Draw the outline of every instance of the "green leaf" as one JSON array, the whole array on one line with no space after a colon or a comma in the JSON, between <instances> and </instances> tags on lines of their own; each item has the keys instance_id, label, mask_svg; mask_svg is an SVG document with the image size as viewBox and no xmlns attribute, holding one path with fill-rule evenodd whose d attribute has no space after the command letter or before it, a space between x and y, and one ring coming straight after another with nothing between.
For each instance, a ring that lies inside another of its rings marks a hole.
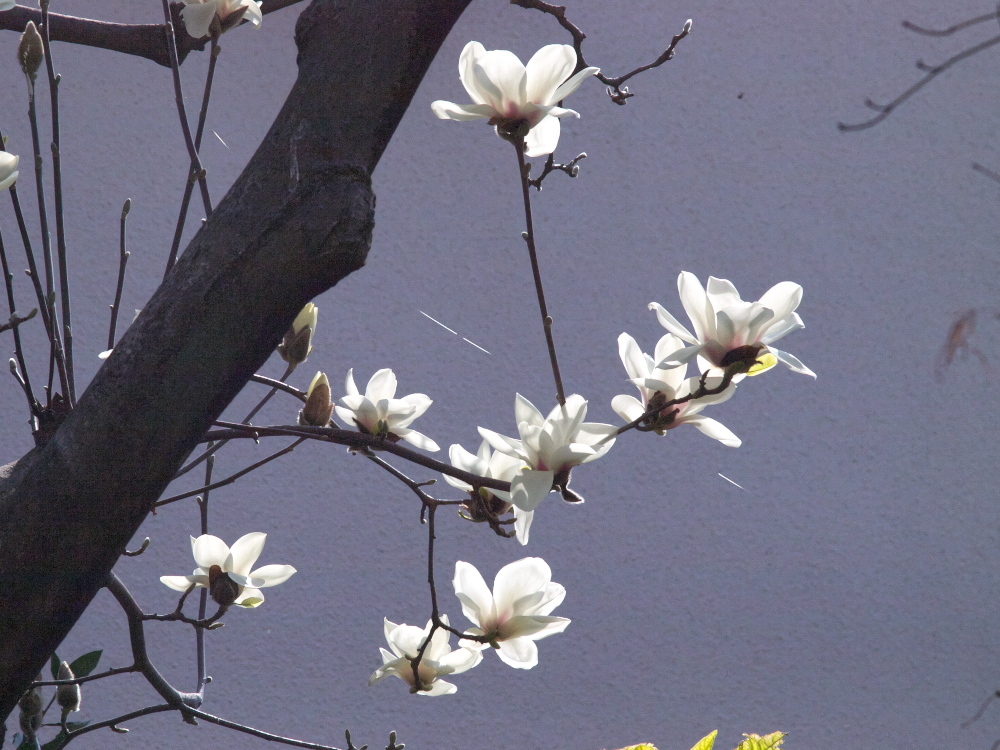
<instances>
[{"instance_id":1,"label":"green leaf","mask_svg":"<svg viewBox=\"0 0 1000 750\"><path fill-rule=\"evenodd\" d=\"M755 734L744 734L745 740L740 744L736 750L774 750L780 747L786 734L782 732L776 732L762 737Z\"/></svg>"},{"instance_id":2,"label":"green leaf","mask_svg":"<svg viewBox=\"0 0 1000 750\"><path fill-rule=\"evenodd\" d=\"M75 677L84 677L89 675L97 666L103 651L101 650L96 650L83 655L78 658L71 663L70 667Z\"/></svg>"},{"instance_id":3,"label":"green leaf","mask_svg":"<svg viewBox=\"0 0 1000 750\"><path fill-rule=\"evenodd\" d=\"M56 653L54 651L50 660L50 669L53 681L54 680L58 679L58 672L60 664L61 663Z\"/></svg>"},{"instance_id":4,"label":"green leaf","mask_svg":"<svg viewBox=\"0 0 1000 750\"><path fill-rule=\"evenodd\" d=\"M32 739L25 735L17 735L20 736L20 741L17 746L17 750L36 750L38 747L37 739Z\"/></svg>"},{"instance_id":5,"label":"green leaf","mask_svg":"<svg viewBox=\"0 0 1000 750\"><path fill-rule=\"evenodd\" d=\"M715 730L705 737L700 740L691 750L713 750L714 744L719 730Z\"/></svg>"},{"instance_id":6,"label":"green leaf","mask_svg":"<svg viewBox=\"0 0 1000 750\"><path fill-rule=\"evenodd\" d=\"M42 746L42 750L60 750L67 743L67 736L64 732L60 731L60 733L53 739Z\"/></svg>"}]
</instances>

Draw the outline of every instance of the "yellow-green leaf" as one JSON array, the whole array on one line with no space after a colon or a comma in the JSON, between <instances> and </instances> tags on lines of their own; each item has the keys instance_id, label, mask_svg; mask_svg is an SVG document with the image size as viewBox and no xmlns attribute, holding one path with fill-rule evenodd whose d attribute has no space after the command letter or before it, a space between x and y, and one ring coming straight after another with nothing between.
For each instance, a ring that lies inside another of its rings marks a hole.
<instances>
[{"instance_id":1,"label":"yellow-green leaf","mask_svg":"<svg viewBox=\"0 0 1000 750\"><path fill-rule=\"evenodd\" d=\"M714 744L719 730L715 730L705 737L700 740L691 750L713 750Z\"/></svg>"},{"instance_id":2,"label":"yellow-green leaf","mask_svg":"<svg viewBox=\"0 0 1000 750\"><path fill-rule=\"evenodd\" d=\"M619 749L621 750L657 750L653 744L647 743L641 743L639 744Z\"/></svg>"},{"instance_id":3,"label":"yellow-green leaf","mask_svg":"<svg viewBox=\"0 0 1000 750\"><path fill-rule=\"evenodd\" d=\"M744 734L745 740L740 744L736 750L774 750L782 745L786 733L776 732L762 737L755 734Z\"/></svg>"}]
</instances>

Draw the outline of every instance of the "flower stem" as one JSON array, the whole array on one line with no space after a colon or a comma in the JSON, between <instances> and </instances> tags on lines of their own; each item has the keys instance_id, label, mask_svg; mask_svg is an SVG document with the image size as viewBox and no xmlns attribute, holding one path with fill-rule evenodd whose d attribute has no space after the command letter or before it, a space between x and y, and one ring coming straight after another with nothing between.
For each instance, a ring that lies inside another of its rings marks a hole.
<instances>
[{"instance_id":1,"label":"flower stem","mask_svg":"<svg viewBox=\"0 0 1000 750\"><path fill-rule=\"evenodd\" d=\"M528 171L524 155L524 141L520 138L514 141L514 145L517 156L524 207L526 224L526 232L522 235L526 243L532 268L539 308L542 319L550 361L557 390L557 398L560 405L565 405L566 400L552 333L553 320L548 313L535 245L530 199Z\"/></svg>"}]
</instances>

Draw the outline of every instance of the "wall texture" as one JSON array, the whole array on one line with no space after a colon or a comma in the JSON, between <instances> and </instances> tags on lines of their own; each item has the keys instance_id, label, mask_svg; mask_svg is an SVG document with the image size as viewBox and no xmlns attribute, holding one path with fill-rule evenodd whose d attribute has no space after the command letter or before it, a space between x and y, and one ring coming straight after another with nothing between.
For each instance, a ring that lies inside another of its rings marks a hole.
<instances>
[{"instance_id":1,"label":"wall texture","mask_svg":"<svg viewBox=\"0 0 1000 750\"><path fill-rule=\"evenodd\" d=\"M751 299L786 278L803 284L805 329L785 341L819 376L816 382L780 369L745 384L733 400L711 412L745 440L741 449L727 449L692 430L626 436L604 461L574 474L584 507L545 500L526 549L444 513L440 521L438 574L446 612L462 619L447 586L456 558L475 563L486 575L527 554L543 556L569 593L558 613L574 619L566 634L540 642L541 664L530 672L512 671L493 657L458 679L458 694L433 700L409 695L401 682L365 686L378 661L382 618L421 624L427 620L423 529L412 494L343 449L311 445L213 497L213 531L229 541L251 530L270 533L262 562L292 563L301 571L256 611L231 613L210 639L209 711L279 733L339 744L344 730L375 747L395 728L410 748L617 747L642 740L681 750L715 727L728 748L746 731L788 730L790 748L988 746L1000 735L1000 706L966 731L958 727L999 684L997 474L997 184L969 168L973 161L1000 170L992 120L995 53L987 52L948 73L874 131L844 136L834 124L866 117L863 98L888 99L916 79L915 58L933 63L995 32L988 23L947 40L917 37L898 26L902 19L940 27L993 10L982 2L842 0L808 8L785 0L705 3L577 0L569 12L588 33L587 58L613 75L654 57L690 16L695 28L672 62L635 80L629 106L613 107L595 82L570 100L583 118L565 122L558 156L588 152L579 180L553 175L535 202L539 241L567 388L590 399L590 420L616 422L609 400L631 389L617 356L616 337L626 330L650 350L662 331L645 305L653 299L680 313L674 283L679 270L729 278ZM528 57L542 44L567 41L553 20L499 2L479 0L455 29L376 172L377 227L368 266L322 297L315 353L293 380L303 389L317 368L338 384L351 366L361 381L381 366L395 368L402 392L426 392L436 403L417 425L442 445L478 446L477 424L511 434L515 391L547 409L553 397L521 232L514 156L484 125L438 122L429 112L432 99L466 100L455 71L459 52L469 38ZM98 369L117 266L117 219L123 199L133 198L125 311L142 306L161 277L187 165L167 71L148 62L57 44L56 69L63 74L64 156L80 382ZM219 198L255 149L294 79L296 6L225 36L203 156ZM187 536L198 531L194 502L164 509L143 527L153 546L117 569L148 611L168 611L176 600L157 578L191 569ZM257 746L237 733L160 716L134 722L129 737L90 735L81 746L173 747L180 741L221 748ZM65 658L103 646L108 666L127 664L124 617L103 594L59 652ZM23 78L13 62L16 34L0 34L0 124L15 154L29 152ZM153 627L157 663L180 685L194 684L193 639L185 629ZM86 688L82 718L103 718L155 698L137 679ZM20 396L11 378L0 379L0 459L9 461L30 447ZM973 307L981 311L974 340L989 366L970 355L939 375L934 369L952 321ZM159 2L60 0L53 11L155 24ZM225 451L215 469L220 477L279 447L268 443ZM205 58L194 54L184 67L188 105L199 102ZM297 404L275 398L264 415L272 423L293 422ZM17 249L11 207L0 201L0 230ZM230 410L238 419L261 394L253 385ZM189 474L177 491L198 486Z\"/></svg>"}]
</instances>

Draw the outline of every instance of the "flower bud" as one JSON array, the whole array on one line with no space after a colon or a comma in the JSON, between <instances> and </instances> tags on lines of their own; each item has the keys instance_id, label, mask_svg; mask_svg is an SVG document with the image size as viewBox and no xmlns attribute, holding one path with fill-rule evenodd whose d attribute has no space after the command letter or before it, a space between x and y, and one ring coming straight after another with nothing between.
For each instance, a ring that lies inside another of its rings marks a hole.
<instances>
[{"instance_id":1,"label":"flower bud","mask_svg":"<svg viewBox=\"0 0 1000 750\"><path fill-rule=\"evenodd\" d=\"M6 151L0 151L0 191L8 188L16 182L19 174L18 169L19 157Z\"/></svg>"},{"instance_id":2,"label":"flower bud","mask_svg":"<svg viewBox=\"0 0 1000 750\"><path fill-rule=\"evenodd\" d=\"M690 33L692 29L692 19L688 19L685 23L683 29L683 33Z\"/></svg>"},{"instance_id":3,"label":"flower bud","mask_svg":"<svg viewBox=\"0 0 1000 750\"><path fill-rule=\"evenodd\" d=\"M79 684L58 685L56 697L58 703L65 713L79 711L81 702L81 689ZM58 680L70 680L76 678L70 666L66 661L62 661L58 671Z\"/></svg>"},{"instance_id":4,"label":"flower bud","mask_svg":"<svg viewBox=\"0 0 1000 750\"><path fill-rule=\"evenodd\" d=\"M221 607L229 607L234 603L241 593L241 587L226 574L219 565L211 565L209 572L209 590L214 601Z\"/></svg>"},{"instance_id":5,"label":"flower bud","mask_svg":"<svg viewBox=\"0 0 1000 750\"><path fill-rule=\"evenodd\" d=\"M33 21L29 21L22 35L17 52L17 58L25 75L33 82L44 59L44 48L42 38Z\"/></svg>"},{"instance_id":6,"label":"flower bud","mask_svg":"<svg viewBox=\"0 0 1000 750\"><path fill-rule=\"evenodd\" d=\"M298 421L300 425L307 425L323 427L327 426L330 422L333 410L333 406L331 398L331 391L327 376L321 372L317 372L311 383L307 392L307 399L304 408L300 411Z\"/></svg>"},{"instance_id":7,"label":"flower bud","mask_svg":"<svg viewBox=\"0 0 1000 750\"><path fill-rule=\"evenodd\" d=\"M37 688L26 691L19 701L19 706L23 714L29 717L33 717L42 713L42 698L40 693Z\"/></svg>"},{"instance_id":8,"label":"flower bud","mask_svg":"<svg viewBox=\"0 0 1000 750\"><path fill-rule=\"evenodd\" d=\"M292 326L285 335L282 342L278 345L277 350L280 356L293 367L305 362L312 351L311 340L317 324L318 314L318 307L310 302L302 310L294 320Z\"/></svg>"}]
</instances>

